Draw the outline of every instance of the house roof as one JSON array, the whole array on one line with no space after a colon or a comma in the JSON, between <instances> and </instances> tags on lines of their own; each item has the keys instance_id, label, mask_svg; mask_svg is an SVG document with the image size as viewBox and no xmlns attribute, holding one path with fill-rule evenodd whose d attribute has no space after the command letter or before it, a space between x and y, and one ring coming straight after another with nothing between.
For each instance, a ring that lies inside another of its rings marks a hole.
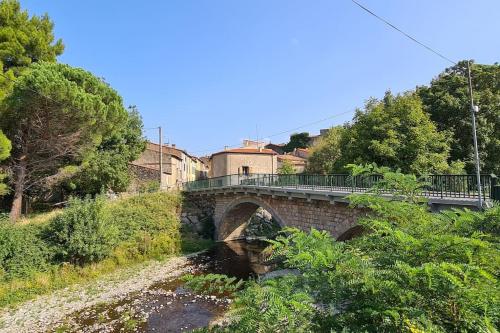
<instances>
[{"instance_id":1,"label":"house roof","mask_svg":"<svg viewBox=\"0 0 500 333\"><path fill-rule=\"evenodd\" d=\"M163 146L163 153L168 154L180 160L182 159L182 155L183 151L179 149L173 147ZM159 149L160 145L155 143L149 142L147 142L147 144L146 149L155 151L159 152Z\"/></svg>"},{"instance_id":2,"label":"house roof","mask_svg":"<svg viewBox=\"0 0 500 333\"><path fill-rule=\"evenodd\" d=\"M135 161L131 161L133 162L129 162L129 165L132 165L136 167L152 170L157 171L159 171L159 166L154 164L148 165L142 164ZM164 168L163 173L166 174L171 174L171 166L164 164Z\"/></svg>"},{"instance_id":3,"label":"house roof","mask_svg":"<svg viewBox=\"0 0 500 333\"><path fill-rule=\"evenodd\" d=\"M295 165L305 165L307 162L307 160L303 158L296 156L287 154L285 155L278 155L277 158L279 162L282 162L287 161Z\"/></svg>"},{"instance_id":4,"label":"house roof","mask_svg":"<svg viewBox=\"0 0 500 333\"><path fill-rule=\"evenodd\" d=\"M255 154L274 155L278 155L274 150L270 149L266 149L248 148L236 148L234 149L230 149L222 151L212 154L212 156L223 154Z\"/></svg>"},{"instance_id":5,"label":"house roof","mask_svg":"<svg viewBox=\"0 0 500 333\"><path fill-rule=\"evenodd\" d=\"M282 160L297 161L306 161L306 159L297 156L291 155L286 154L284 155L279 155L277 156L278 160Z\"/></svg>"}]
</instances>

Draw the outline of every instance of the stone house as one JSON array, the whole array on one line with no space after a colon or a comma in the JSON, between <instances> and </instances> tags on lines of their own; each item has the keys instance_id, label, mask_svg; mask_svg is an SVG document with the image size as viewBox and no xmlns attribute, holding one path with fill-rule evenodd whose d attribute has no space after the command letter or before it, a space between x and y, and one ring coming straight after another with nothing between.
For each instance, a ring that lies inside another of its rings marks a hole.
<instances>
[{"instance_id":1,"label":"stone house","mask_svg":"<svg viewBox=\"0 0 500 333\"><path fill-rule=\"evenodd\" d=\"M277 158L278 165L278 169L282 167L284 163L288 162L289 163L294 167L295 171L295 173L300 173L304 172L307 164L307 160L304 158L290 154L286 154L282 155L278 155Z\"/></svg>"},{"instance_id":2,"label":"stone house","mask_svg":"<svg viewBox=\"0 0 500 333\"><path fill-rule=\"evenodd\" d=\"M278 165L276 152L270 149L260 148L237 148L235 149L229 149L212 154L210 160L210 177L217 177L229 175L269 174L276 173Z\"/></svg>"},{"instance_id":3,"label":"stone house","mask_svg":"<svg viewBox=\"0 0 500 333\"><path fill-rule=\"evenodd\" d=\"M162 181L164 189L173 189L178 188L183 182L206 178L208 175L208 166L198 158L190 155L183 150L179 149L174 145L163 145L162 149L163 157L163 168ZM159 181L160 177L160 147L157 143L148 142L145 151L134 161L129 164L129 168L134 175L136 183L155 181Z\"/></svg>"}]
</instances>

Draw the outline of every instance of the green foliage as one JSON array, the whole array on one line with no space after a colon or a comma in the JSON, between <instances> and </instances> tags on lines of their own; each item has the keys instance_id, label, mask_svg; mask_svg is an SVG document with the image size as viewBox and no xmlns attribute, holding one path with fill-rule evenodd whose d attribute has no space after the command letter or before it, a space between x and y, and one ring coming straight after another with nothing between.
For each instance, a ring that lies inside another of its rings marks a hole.
<instances>
[{"instance_id":1,"label":"green foliage","mask_svg":"<svg viewBox=\"0 0 500 333\"><path fill-rule=\"evenodd\" d=\"M42 240L40 236L41 231L39 227L30 225L26 226L17 226L12 224L7 221L0 221L0 280L29 276L38 271L46 269L49 265L50 253L48 246Z\"/></svg>"},{"instance_id":2,"label":"green foliage","mask_svg":"<svg viewBox=\"0 0 500 333\"><path fill-rule=\"evenodd\" d=\"M26 225L13 225L0 218L0 306L11 304L72 284L90 280L101 275L112 271L121 266L126 266L153 258L158 260L181 252L181 244L185 236L180 234L180 222L178 216L181 200L178 195L165 193L151 193L106 202L100 197L95 201L88 199L83 200L73 199L69 207L58 214L51 214L49 220L44 219L34 220ZM198 251L211 245L212 241L205 241L192 237L190 241L193 248L184 249ZM92 264L80 265L91 260ZM66 262L71 259L77 265Z\"/></svg>"},{"instance_id":3,"label":"green foliage","mask_svg":"<svg viewBox=\"0 0 500 333\"><path fill-rule=\"evenodd\" d=\"M15 219L20 213L20 200L26 188L39 189L57 184L66 173L59 173L67 165L79 165L85 162L102 142L103 137L111 137L122 129L127 120L127 112L123 107L121 97L109 85L85 70L71 67L63 64L49 63L35 63L16 80L12 91L5 100L4 107L0 112L0 127L13 141L13 146L11 163L15 172L13 179L16 184L11 218Z\"/></svg>"},{"instance_id":4,"label":"green foliage","mask_svg":"<svg viewBox=\"0 0 500 333\"><path fill-rule=\"evenodd\" d=\"M68 181L74 188L76 193L81 195L96 194L104 190L111 190L115 192L125 192L131 180L128 165L131 161L135 160L145 148L145 141L142 135L143 124L139 113L135 107L130 107L127 118L120 122L115 124L116 130L108 133L104 133L103 139L100 145L92 152L87 157L78 173ZM151 186L145 191L152 192L154 184L147 184Z\"/></svg>"},{"instance_id":5,"label":"green foliage","mask_svg":"<svg viewBox=\"0 0 500 333\"><path fill-rule=\"evenodd\" d=\"M2 161L9 157L12 146L10 140L5 136L1 130L0 131L0 161Z\"/></svg>"},{"instance_id":6,"label":"green foliage","mask_svg":"<svg viewBox=\"0 0 500 333\"><path fill-rule=\"evenodd\" d=\"M219 274L214 274L200 275L196 276L191 274L187 274L182 277L182 279L185 283L185 286L190 289L197 293L200 293L208 295L219 294L230 294L242 288L244 284L244 280L239 280L234 277L229 277L225 275Z\"/></svg>"},{"instance_id":7,"label":"green foliage","mask_svg":"<svg viewBox=\"0 0 500 333\"><path fill-rule=\"evenodd\" d=\"M118 229L118 237L122 240L130 239L134 235L138 233L147 233L152 235L160 233L167 233L174 239L180 240L180 223L177 210L181 203L179 196L160 192L155 193L139 194L110 203L107 209L108 213L113 217L113 223Z\"/></svg>"},{"instance_id":8,"label":"green foliage","mask_svg":"<svg viewBox=\"0 0 500 333\"><path fill-rule=\"evenodd\" d=\"M295 133L290 136L290 141L284 146L283 150L286 152L291 152L296 148L304 148L308 147L310 142L310 138L309 133L305 132L301 132L303 133Z\"/></svg>"},{"instance_id":9,"label":"green foliage","mask_svg":"<svg viewBox=\"0 0 500 333\"><path fill-rule=\"evenodd\" d=\"M63 260L82 265L91 262L99 261L109 255L117 242L117 229L116 225L112 223L111 217L105 209L105 201L101 196L94 199L87 198L83 200L75 198L71 199L68 206L63 213L53 219L49 224L47 231L50 241L54 246L57 252L57 256Z\"/></svg>"},{"instance_id":10,"label":"green foliage","mask_svg":"<svg viewBox=\"0 0 500 333\"><path fill-rule=\"evenodd\" d=\"M4 160L10 156L11 147L11 143L1 130L0 131L0 162ZM4 195L8 193L8 189L7 185L2 182L6 178L6 174L2 173L0 168L0 196Z\"/></svg>"},{"instance_id":11,"label":"green foliage","mask_svg":"<svg viewBox=\"0 0 500 333\"><path fill-rule=\"evenodd\" d=\"M21 10L19 1L15 0L4 0L0 2L0 20L1 24L0 29L0 60L3 64L4 73L12 69L17 74L24 68L35 62L44 61L55 62L57 56L63 53L64 45L60 39L54 42L53 28L53 24L48 15L30 17L27 12Z\"/></svg>"},{"instance_id":12,"label":"green foliage","mask_svg":"<svg viewBox=\"0 0 500 333\"><path fill-rule=\"evenodd\" d=\"M151 180L149 181L139 182L137 186L137 192L142 193L152 193L156 192L160 190L160 182L157 180Z\"/></svg>"},{"instance_id":13,"label":"green foliage","mask_svg":"<svg viewBox=\"0 0 500 333\"><path fill-rule=\"evenodd\" d=\"M332 174L341 171L343 166L342 164L342 153L343 149L342 144L342 139L345 135L346 129L341 126L331 127L324 137L321 138L319 143L312 148L308 162L307 169L308 173L323 174Z\"/></svg>"},{"instance_id":14,"label":"green foliage","mask_svg":"<svg viewBox=\"0 0 500 333\"><path fill-rule=\"evenodd\" d=\"M284 160L281 166L277 169L277 173L282 175L295 174L296 172L296 171L293 165L290 161L286 160Z\"/></svg>"},{"instance_id":15,"label":"green foliage","mask_svg":"<svg viewBox=\"0 0 500 333\"><path fill-rule=\"evenodd\" d=\"M455 209L438 213L430 213L426 206L407 200L388 200L372 193L351 195L351 205L364 207L369 213L358 221L366 231L363 235L348 242L337 242L326 232L312 229L309 233L289 228L272 243L271 259L281 260L284 268L295 270L297 274L247 284L247 288L236 294L233 322L225 326L212 329L212 331L242 332L269 332L273 331L308 332L496 332L500 324L500 286L497 279L500 268L500 244L499 239L500 205L483 212ZM378 188L393 189L402 193L413 193L419 182L413 178L372 166L354 168L357 174L382 172L383 184ZM301 300L296 307L292 306L297 299Z\"/></svg>"},{"instance_id":16,"label":"green foliage","mask_svg":"<svg viewBox=\"0 0 500 333\"><path fill-rule=\"evenodd\" d=\"M447 69L431 82L429 87L420 87L416 90L422 100L424 108L430 115L431 119L437 124L439 130L451 132L451 149L450 156L452 161L459 160L466 162L466 168L469 173L474 171L472 136L472 127L467 77L467 61L461 61L456 65ZM496 63L491 65L471 64L471 68L474 97L474 103L480 107L480 111L476 115L478 124L477 129L480 157L483 164L482 168L485 173L493 173L500 174L500 138L498 134L500 130L500 65Z\"/></svg>"},{"instance_id":17,"label":"green foliage","mask_svg":"<svg viewBox=\"0 0 500 333\"><path fill-rule=\"evenodd\" d=\"M357 164L374 162L382 166L386 166L396 169L400 169L404 172L417 174L446 172L449 168L447 161L449 154L449 147L446 133L437 131L436 125L430 119L428 114L424 112L420 98L414 93L408 93L394 96L388 91L382 101L372 99L366 103L364 111L358 110L352 124L348 128L346 142L343 153L345 160Z\"/></svg>"},{"instance_id":18,"label":"green foliage","mask_svg":"<svg viewBox=\"0 0 500 333\"><path fill-rule=\"evenodd\" d=\"M248 282L246 289L238 293L233 306L229 314L233 320L227 327L216 327L209 330L215 332L241 332L241 333L252 332L318 332L318 325L314 322L315 311L312 297L306 292L298 291L298 278L291 276L287 276L279 278L265 281L260 283L254 282Z\"/></svg>"},{"instance_id":19,"label":"green foliage","mask_svg":"<svg viewBox=\"0 0 500 333\"><path fill-rule=\"evenodd\" d=\"M368 191L368 193L381 194L390 194L398 200L415 203L426 202L426 199L421 196L423 188L429 184L412 174L404 174L399 171L401 170L392 171L387 167L379 167L374 163L370 164L362 165L347 164L346 168L351 170L352 177L362 176L371 177L377 176L376 181ZM357 200L360 196L350 196L353 201Z\"/></svg>"}]
</instances>

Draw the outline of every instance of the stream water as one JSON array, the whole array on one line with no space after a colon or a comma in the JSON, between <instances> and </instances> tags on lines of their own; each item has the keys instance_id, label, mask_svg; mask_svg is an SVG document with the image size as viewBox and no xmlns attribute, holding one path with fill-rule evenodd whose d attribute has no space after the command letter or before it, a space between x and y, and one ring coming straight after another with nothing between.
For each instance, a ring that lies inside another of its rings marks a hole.
<instances>
[{"instance_id":1,"label":"stream water","mask_svg":"<svg viewBox=\"0 0 500 333\"><path fill-rule=\"evenodd\" d=\"M179 279L161 281L153 285L148 290L128 294L125 298L113 303L108 303L91 307L75 313L67 319L66 324L54 329L52 332L188 332L196 328L205 327L222 316L228 308L231 299L214 295L205 295L197 294L183 288L183 282ZM211 249L203 253L189 258L188 270L193 274L217 273L244 279L263 274L270 270L269 266L261 265L260 254L267 244L264 242L233 241L224 243L218 243Z\"/></svg>"}]
</instances>

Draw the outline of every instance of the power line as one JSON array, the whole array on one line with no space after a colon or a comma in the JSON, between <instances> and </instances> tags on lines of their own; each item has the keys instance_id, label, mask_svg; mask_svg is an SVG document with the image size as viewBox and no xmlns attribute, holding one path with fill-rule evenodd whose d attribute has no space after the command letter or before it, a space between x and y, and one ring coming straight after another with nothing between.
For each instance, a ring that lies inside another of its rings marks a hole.
<instances>
[{"instance_id":1,"label":"power line","mask_svg":"<svg viewBox=\"0 0 500 333\"><path fill-rule=\"evenodd\" d=\"M385 19L381 17L372 11L355 0L350 0L362 9L368 13L384 23L405 36L406 37L416 43L443 59L455 65L457 64L456 62L445 56L441 53L435 50L429 46L421 42L412 36L402 30L396 26Z\"/></svg>"},{"instance_id":2,"label":"power line","mask_svg":"<svg viewBox=\"0 0 500 333\"><path fill-rule=\"evenodd\" d=\"M328 117L324 118L308 123L306 123L297 127L279 132L270 135L262 136L264 138L268 138L275 137L280 135L289 133L303 128L323 122L343 115L350 114L354 112L353 110L348 110L350 111L346 111L336 114L332 115ZM230 144L232 145L225 145L223 148L222 146L212 147L212 149L208 149L192 151L189 153L201 153L215 151L213 150L225 149L226 147L235 148L239 147L239 144L234 145Z\"/></svg>"}]
</instances>

